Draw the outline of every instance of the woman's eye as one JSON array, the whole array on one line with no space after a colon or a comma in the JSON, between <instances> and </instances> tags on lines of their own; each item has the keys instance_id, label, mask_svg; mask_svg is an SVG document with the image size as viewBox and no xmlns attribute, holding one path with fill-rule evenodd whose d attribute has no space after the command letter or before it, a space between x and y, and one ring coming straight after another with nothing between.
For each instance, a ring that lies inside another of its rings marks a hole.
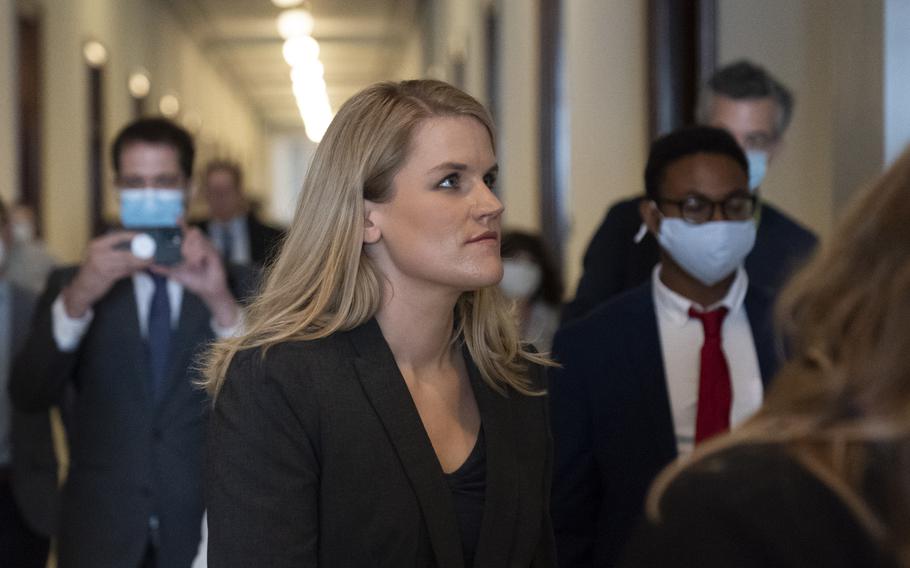
<instances>
[{"instance_id":1,"label":"woman's eye","mask_svg":"<svg viewBox=\"0 0 910 568\"><path fill-rule=\"evenodd\" d=\"M491 189L495 188L497 180L497 176L494 174L487 174L483 179L484 183Z\"/></svg>"},{"instance_id":2,"label":"woman's eye","mask_svg":"<svg viewBox=\"0 0 910 568\"><path fill-rule=\"evenodd\" d=\"M451 174L445 177L438 185L438 187L447 188L457 188L458 186L459 178L458 174Z\"/></svg>"}]
</instances>

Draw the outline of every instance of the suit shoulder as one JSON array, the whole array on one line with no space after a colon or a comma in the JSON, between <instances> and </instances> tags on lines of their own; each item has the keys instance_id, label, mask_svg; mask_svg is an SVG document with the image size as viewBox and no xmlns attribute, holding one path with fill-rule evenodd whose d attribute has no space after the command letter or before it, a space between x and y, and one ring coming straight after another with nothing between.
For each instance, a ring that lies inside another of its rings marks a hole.
<instances>
[{"instance_id":1,"label":"suit shoulder","mask_svg":"<svg viewBox=\"0 0 910 568\"><path fill-rule=\"evenodd\" d=\"M336 376L347 360L343 353L342 344L336 334L326 338L311 340L298 340L286 341L266 347L258 347L242 350L235 355L229 366L226 380L243 382L260 381L271 382L295 389L308 389L328 377Z\"/></svg>"},{"instance_id":2,"label":"suit shoulder","mask_svg":"<svg viewBox=\"0 0 910 568\"><path fill-rule=\"evenodd\" d=\"M817 238L815 234L796 220L768 202L764 202L762 208L762 225L766 224L766 228L774 231L780 239L805 245L813 245L817 242Z\"/></svg>"},{"instance_id":3,"label":"suit shoulder","mask_svg":"<svg viewBox=\"0 0 910 568\"><path fill-rule=\"evenodd\" d=\"M628 322L630 318L643 317L653 313L653 303L650 281L642 285L622 293L601 304L585 317L570 322L556 334L566 337L582 337L594 334L601 336L606 333L622 333L623 322Z\"/></svg>"}]
</instances>

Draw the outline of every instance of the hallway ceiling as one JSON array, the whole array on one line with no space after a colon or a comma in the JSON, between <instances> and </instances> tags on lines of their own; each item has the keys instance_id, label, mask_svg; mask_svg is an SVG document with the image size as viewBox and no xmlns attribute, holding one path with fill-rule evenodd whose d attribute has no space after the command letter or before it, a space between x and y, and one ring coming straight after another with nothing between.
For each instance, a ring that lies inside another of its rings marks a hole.
<instances>
[{"instance_id":1,"label":"hallway ceiling","mask_svg":"<svg viewBox=\"0 0 910 568\"><path fill-rule=\"evenodd\" d=\"M165 0L206 54L240 91L240 96L250 103L268 128L273 131L300 130L303 125L292 90L289 67L282 55L283 38L278 33L276 20L281 11L268 0ZM350 96L371 83L393 77L402 60L408 34L418 25L417 7L420 0L313 0L308 3L315 22L312 35L320 44L320 59L325 69L324 77L331 106L335 111Z\"/></svg>"}]
</instances>

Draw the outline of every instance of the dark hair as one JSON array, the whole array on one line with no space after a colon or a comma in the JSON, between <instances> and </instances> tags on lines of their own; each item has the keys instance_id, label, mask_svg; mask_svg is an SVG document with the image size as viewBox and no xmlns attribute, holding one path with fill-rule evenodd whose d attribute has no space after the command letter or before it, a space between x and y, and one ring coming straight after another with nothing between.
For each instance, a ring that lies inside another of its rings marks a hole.
<instances>
[{"instance_id":1,"label":"dark hair","mask_svg":"<svg viewBox=\"0 0 910 568\"><path fill-rule=\"evenodd\" d=\"M170 120L163 118L143 118L130 123L121 130L115 139L111 151L111 160L115 173L119 175L120 171L120 157L124 147L132 143L139 142L168 145L174 147L177 151L180 168L187 179L191 178L195 151L191 135L185 130Z\"/></svg>"},{"instance_id":2,"label":"dark hair","mask_svg":"<svg viewBox=\"0 0 910 568\"><path fill-rule=\"evenodd\" d=\"M725 155L737 162L745 173L749 175L748 163L745 154L734 138L726 130L702 126L679 129L659 138L652 143L644 176L646 196L651 199L657 199L666 169L673 163L685 157L700 153Z\"/></svg>"},{"instance_id":3,"label":"dark hair","mask_svg":"<svg viewBox=\"0 0 910 568\"><path fill-rule=\"evenodd\" d=\"M216 171L225 171L232 175L237 189L242 191L243 173L241 167L237 162L225 159L217 159L208 163L205 170L206 180L210 174Z\"/></svg>"},{"instance_id":4,"label":"dark hair","mask_svg":"<svg viewBox=\"0 0 910 568\"><path fill-rule=\"evenodd\" d=\"M706 90L702 94L699 106L699 122L708 123L710 116L711 95L718 94L735 100L764 98L769 97L773 99L779 110L777 119L775 136L780 136L787 128L792 117L794 101L791 91L763 68L746 60L741 60L725 66L716 71L707 83Z\"/></svg>"},{"instance_id":5,"label":"dark hair","mask_svg":"<svg viewBox=\"0 0 910 568\"><path fill-rule=\"evenodd\" d=\"M542 277L539 289L532 295L531 300L543 299L546 303L557 306L561 304L563 296L563 284L561 276L554 264L545 244L539 236L521 231L508 231L503 234L501 245L501 253L504 258L514 257L522 253L528 254L541 269Z\"/></svg>"}]
</instances>

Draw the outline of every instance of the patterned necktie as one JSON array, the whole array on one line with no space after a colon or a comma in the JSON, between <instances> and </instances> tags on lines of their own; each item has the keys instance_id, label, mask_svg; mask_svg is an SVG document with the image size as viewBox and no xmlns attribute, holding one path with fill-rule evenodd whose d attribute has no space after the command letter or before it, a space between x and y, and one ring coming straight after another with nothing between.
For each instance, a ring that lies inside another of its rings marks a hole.
<instances>
[{"instance_id":1,"label":"patterned necktie","mask_svg":"<svg viewBox=\"0 0 910 568\"><path fill-rule=\"evenodd\" d=\"M155 288L151 299L148 320L148 334L147 341L152 381L151 389L155 399L160 397L168 370L168 364L170 359L171 339L171 310L167 286L167 278L157 274L150 273L154 282Z\"/></svg>"},{"instance_id":2,"label":"patterned necktie","mask_svg":"<svg viewBox=\"0 0 910 568\"><path fill-rule=\"evenodd\" d=\"M700 363L700 375L696 424L695 443L698 444L718 434L729 430L732 399L732 389L729 368L722 347L721 327L728 310L723 307L709 312L699 312L691 308L688 315L701 320L704 330L704 343L701 350Z\"/></svg>"}]
</instances>

